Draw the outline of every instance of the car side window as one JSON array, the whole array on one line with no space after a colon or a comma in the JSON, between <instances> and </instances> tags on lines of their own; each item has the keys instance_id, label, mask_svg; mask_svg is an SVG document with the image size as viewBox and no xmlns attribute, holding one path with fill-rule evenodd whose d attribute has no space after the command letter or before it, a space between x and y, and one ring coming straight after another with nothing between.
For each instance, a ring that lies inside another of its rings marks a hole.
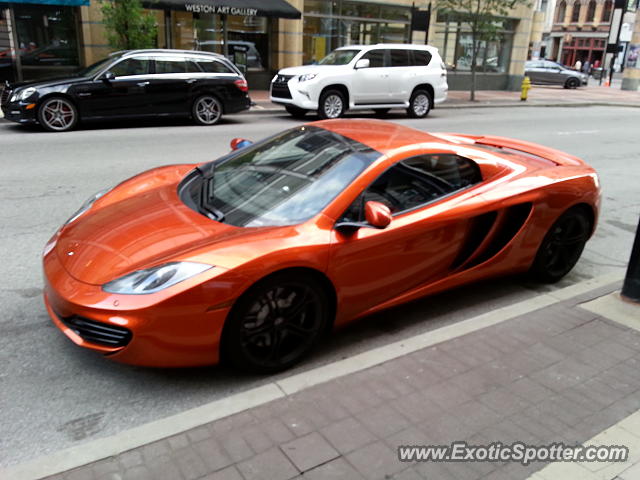
<instances>
[{"instance_id":1,"label":"car side window","mask_svg":"<svg viewBox=\"0 0 640 480\"><path fill-rule=\"evenodd\" d=\"M219 61L215 60L210 60L199 60L198 64L204 72L211 73L234 73L226 65Z\"/></svg>"},{"instance_id":2,"label":"car side window","mask_svg":"<svg viewBox=\"0 0 640 480\"><path fill-rule=\"evenodd\" d=\"M385 49L375 49L377 50L372 50L363 55L361 59L367 59L370 61L369 68L380 68L385 66Z\"/></svg>"},{"instance_id":3,"label":"car side window","mask_svg":"<svg viewBox=\"0 0 640 480\"><path fill-rule=\"evenodd\" d=\"M155 58L155 72L158 74L185 73L195 73L200 71L196 64L184 58Z\"/></svg>"},{"instance_id":4,"label":"car side window","mask_svg":"<svg viewBox=\"0 0 640 480\"><path fill-rule=\"evenodd\" d=\"M117 77L149 74L150 72L151 60L147 58L128 58L118 63L110 68L109 71L113 73Z\"/></svg>"},{"instance_id":5,"label":"car side window","mask_svg":"<svg viewBox=\"0 0 640 480\"><path fill-rule=\"evenodd\" d=\"M412 50L412 56L413 58L412 65L417 66L426 66L430 63L432 56L430 52L426 51L416 50Z\"/></svg>"},{"instance_id":6,"label":"car side window","mask_svg":"<svg viewBox=\"0 0 640 480\"><path fill-rule=\"evenodd\" d=\"M409 56L409 51L401 49L390 49L391 67L405 67L410 65Z\"/></svg>"},{"instance_id":7,"label":"car side window","mask_svg":"<svg viewBox=\"0 0 640 480\"><path fill-rule=\"evenodd\" d=\"M474 162L459 156L451 154L432 154L413 157L395 164L381 175L358 197L342 216L341 221L359 222L363 221L363 206L368 201L378 201L388 206L393 214L398 214L405 211L414 209L457 191L474 185L482 181L480 169Z\"/></svg>"}]
</instances>

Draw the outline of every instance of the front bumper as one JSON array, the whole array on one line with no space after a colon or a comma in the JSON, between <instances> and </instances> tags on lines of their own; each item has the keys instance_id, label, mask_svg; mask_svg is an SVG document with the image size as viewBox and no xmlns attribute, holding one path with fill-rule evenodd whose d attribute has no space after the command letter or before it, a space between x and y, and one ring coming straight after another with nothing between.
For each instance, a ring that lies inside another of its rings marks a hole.
<instances>
[{"instance_id":1,"label":"front bumper","mask_svg":"<svg viewBox=\"0 0 640 480\"><path fill-rule=\"evenodd\" d=\"M84 283L72 277L63 267L53 247L44 257L44 302L48 313L55 325L76 345L98 352L116 361L142 366L163 367L179 367L217 364L219 357L219 346L223 325L231 307L232 301L221 302L214 306L210 305L215 281L195 286L173 296L165 294L137 295L121 295L104 292L100 286ZM117 345L108 345L92 336L70 319L88 319L91 327L130 331L130 336Z\"/></svg>"},{"instance_id":2,"label":"front bumper","mask_svg":"<svg viewBox=\"0 0 640 480\"><path fill-rule=\"evenodd\" d=\"M1 108L5 119L22 124L30 124L37 123L37 118L35 104L32 102L14 102L3 104Z\"/></svg>"},{"instance_id":3,"label":"front bumper","mask_svg":"<svg viewBox=\"0 0 640 480\"><path fill-rule=\"evenodd\" d=\"M284 105L289 105L308 110L318 110L318 100L312 94L313 86L312 82L298 82L294 79L290 79L287 83L286 87L288 90L291 98L280 96L274 93L273 83L271 84L270 91L270 99L272 103ZM280 88L277 92L283 90Z\"/></svg>"}]
</instances>

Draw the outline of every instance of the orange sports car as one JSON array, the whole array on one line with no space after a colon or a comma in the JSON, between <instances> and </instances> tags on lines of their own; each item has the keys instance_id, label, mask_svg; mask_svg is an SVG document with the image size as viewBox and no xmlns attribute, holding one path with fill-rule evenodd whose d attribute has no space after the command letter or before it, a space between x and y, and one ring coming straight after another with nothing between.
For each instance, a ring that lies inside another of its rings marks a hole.
<instances>
[{"instance_id":1,"label":"orange sports car","mask_svg":"<svg viewBox=\"0 0 640 480\"><path fill-rule=\"evenodd\" d=\"M256 143L234 138L231 153L208 164L166 166L147 171L89 199L50 240L44 249L45 305L54 323L75 343L118 361L145 366L189 366L213 364L222 359L245 370L271 372L287 368L308 354L324 333L360 317L446 289L500 275L528 272L540 281L555 282L572 270L596 225L600 199L597 173L577 157L535 144L500 137L426 133L392 123L374 120L329 120L296 127Z\"/></svg>"}]
</instances>

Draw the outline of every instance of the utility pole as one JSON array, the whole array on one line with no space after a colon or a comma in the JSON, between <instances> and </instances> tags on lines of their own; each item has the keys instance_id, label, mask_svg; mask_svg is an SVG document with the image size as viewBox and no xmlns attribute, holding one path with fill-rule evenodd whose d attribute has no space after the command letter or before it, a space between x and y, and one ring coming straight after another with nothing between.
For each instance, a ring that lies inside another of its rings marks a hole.
<instances>
[{"instance_id":1,"label":"utility pole","mask_svg":"<svg viewBox=\"0 0 640 480\"><path fill-rule=\"evenodd\" d=\"M626 68L624 70L621 89L626 90L636 91L640 90L640 9L636 2L636 15L633 33L631 41L629 44L628 51Z\"/></svg>"}]
</instances>

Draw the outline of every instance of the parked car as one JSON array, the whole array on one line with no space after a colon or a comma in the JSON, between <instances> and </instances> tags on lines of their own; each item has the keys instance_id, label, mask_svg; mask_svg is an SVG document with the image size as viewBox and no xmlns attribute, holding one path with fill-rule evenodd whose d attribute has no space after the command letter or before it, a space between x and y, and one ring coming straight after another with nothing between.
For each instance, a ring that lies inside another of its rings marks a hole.
<instances>
[{"instance_id":1,"label":"parked car","mask_svg":"<svg viewBox=\"0 0 640 480\"><path fill-rule=\"evenodd\" d=\"M587 85L588 79L588 75L578 71L566 67L556 62L545 60L533 60L525 62L525 75L529 77L532 84L545 85L561 85L565 88L576 88L582 85Z\"/></svg>"},{"instance_id":2,"label":"parked car","mask_svg":"<svg viewBox=\"0 0 640 480\"><path fill-rule=\"evenodd\" d=\"M404 108L411 117L420 118L426 116L434 105L444 101L448 90L446 68L436 48L428 46L393 44L378 44L366 46L353 45L335 50L317 64L281 69L271 82L271 101L283 105L292 116L302 117L310 110L317 110L320 117L326 119L341 117L348 110L372 109L381 115L393 108Z\"/></svg>"},{"instance_id":3,"label":"parked car","mask_svg":"<svg viewBox=\"0 0 640 480\"><path fill-rule=\"evenodd\" d=\"M0 104L6 119L23 124L37 123L47 130L60 132L73 129L80 121L114 118L139 117L190 116L197 124L212 125L218 122L223 114L234 113L251 108L247 82L238 69L224 57L214 53L177 50L137 50L118 52L83 70L73 77L14 84L7 83L0 97Z\"/></svg>"},{"instance_id":4,"label":"parked car","mask_svg":"<svg viewBox=\"0 0 640 480\"><path fill-rule=\"evenodd\" d=\"M136 176L92 197L56 232L44 248L45 305L54 323L73 343L125 363L163 367L214 364L222 358L243 369L270 372L290 367L307 355L325 332L359 318L436 292L496 276L526 272L539 281L556 282L572 270L596 225L600 200L599 181L594 170L576 157L547 147L501 137L427 133L389 122L357 119L321 121L292 128L255 144L234 138L231 153L218 160L202 164L164 166Z\"/></svg>"}]
</instances>

